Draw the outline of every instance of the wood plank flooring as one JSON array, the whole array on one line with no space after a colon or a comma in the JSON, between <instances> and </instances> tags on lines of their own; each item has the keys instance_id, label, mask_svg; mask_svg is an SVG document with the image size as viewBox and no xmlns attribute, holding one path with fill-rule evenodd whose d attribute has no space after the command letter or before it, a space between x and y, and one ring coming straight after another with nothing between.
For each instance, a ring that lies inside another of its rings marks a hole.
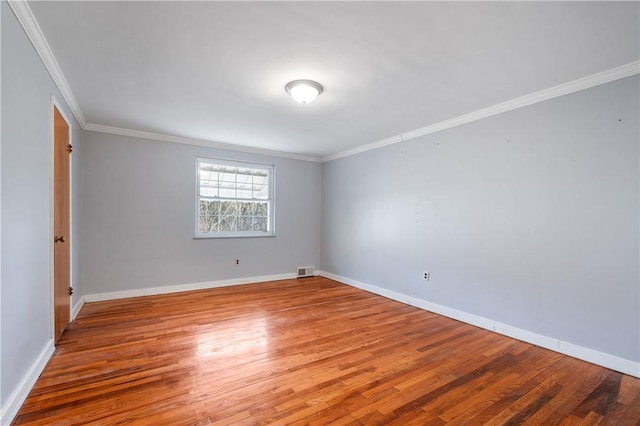
<instances>
[{"instance_id":1,"label":"wood plank flooring","mask_svg":"<svg viewBox=\"0 0 640 426\"><path fill-rule=\"evenodd\" d=\"M640 380L346 286L323 278L308 278L87 304L59 341L59 347L15 419L15 425L288 425L559 425L640 425Z\"/></svg>"}]
</instances>

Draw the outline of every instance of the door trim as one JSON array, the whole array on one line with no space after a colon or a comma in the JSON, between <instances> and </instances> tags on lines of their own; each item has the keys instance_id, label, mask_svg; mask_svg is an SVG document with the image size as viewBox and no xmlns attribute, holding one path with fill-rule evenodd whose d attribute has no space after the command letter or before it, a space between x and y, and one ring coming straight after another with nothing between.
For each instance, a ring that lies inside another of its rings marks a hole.
<instances>
[{"instance_id":1,"label":"door trim","mask_svg":"<svg viewBox=\"0 0 640 426\"><path fill-rule=\"evenodd\" d=\"M69 116L53 94L50 95L50 121L49 125L50 131L50 194L50 235L49 239L50 243L49 249L50 267L50 302L51 310L50 339L55 340L55 276L54 247L55 225L55 180L54 171L55 149L55 110L56 108L69 127L69 144L73 145L73 129L74 131L73 121L69 120ZM69 260L69 272L70 286L75 288L73 280L73 193L72 189L73 163L70 156L69 165L69 248L70 253ZM69 296L69 317L72 321L73 305L71 296Z\"/></svg>"}]
</instances>

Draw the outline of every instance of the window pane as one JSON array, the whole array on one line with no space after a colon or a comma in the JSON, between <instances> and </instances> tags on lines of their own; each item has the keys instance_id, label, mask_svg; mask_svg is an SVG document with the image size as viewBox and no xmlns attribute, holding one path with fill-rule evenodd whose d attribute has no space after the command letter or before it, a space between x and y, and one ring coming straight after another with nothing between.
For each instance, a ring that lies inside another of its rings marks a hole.
<instances>
[{"instance_id":1,"label":"window pane","mask_svg":"<svg viewBox=\"0 0 640 426\"><path fill-rule=\"evenodd\" d=\"M201 181L208 180L218 180L218 173L217 171L213 171L207 170L201 168L199 174L200 179Z\"/></svg>"},{"instance_id":2,"label":"window pane","mask_svg":"<svg viewBox=\"0 0 640 426\"><path fill-rule=\"evenodd\" d=\"M239 207L239 212L237 213L241 216L252 216L254 211L253 203L249 202L242 202L238 203Z\"/></svg>"},{"instance_id":3,"label":"window pane","mask_svg":"<svg viewBox=\"0 0 640 426\"><path fill-rule=\"evenodd\" d=\"M200 212L201 214L210 215L219 215L220 203L219 201L206 200L201 199L200 202Z\"/></svg>"},{"instance_id":4,"label":"window pane","mask_svg":"<svg viewBox=\"0 0 640 426\"><path fill-rule=\"evenodd\" d=\"M259 202L255 203L254 212L255 216L268 216L269 207L267 202Z\"/></svg>"},{"instance_id":5,"label":"window pane","mask_svg":"<svg viewBox=\"0 0 640 426\"><path fill-rule=\"evenodd\" d=\"M236 175L234 170L233 169L229 170L228 169L219 174L219 180L222 182L230 182L235 183L236 181Z\"/></svg>"},{"instance_id":6,"label":"window pane","mask_svg":"<svg viewBox=\"0 0 640 426\"><path fill-rule=\"evenodd\" d=\"M256 217L254 218L253 229L254 231L267 232L268 230L268 218L266 217Z\"/></svg>"},{"instance_id":7,"label":"window pane","mask_svg":"<svg viewBox=\"0 0 640 426\"><path fill-rule=\"evenodd\" d=\"M252 199L252 191L250 188L246 189L244 189L238 188L236 197L240 199Z\"/></svg>"},{"instance_id":8,"label":"window pane","mask_svg":"<svg viewBox=\"0 0 640 426\"><path fill-rule=\"evenodd\" d=\"M206 196L216 196L217 194L218 181L214 179L205 179L201 178L199 182L199 195Z\"/></svg>"},{"instance_id":9,"label":"window pane","mask_svg":"<svg viewBox=\"0 0 640 426\"><path fill-rule=\"evenodd\" d=\"M205 197L217 197L218 195L218 189L217 187L213 187L201 186L200 190L199 195Z\"/></svg>"},{"instance_id":10,"label":"window pane","mask_svg":"<svg viewBox=\"0 0 640 426\"><path fill-rule=\"evenodd\" d=\"M238 169L237 170L237 181L240 183L251 183L252 177L252 170L250 169L244 168L240 168Z\"/></svg>"},{"instance_id":11,"label":"window pane","mask_svg":"<svg viewBox=\"0 0 640 426\"><path fill-rule=\"evenodd\" d=\"M222 201L220 204L220 215L223 216L236 216L238 212L238 202L232 201Z\"/></svg>"},{"instance_id":12,"label":"window pane","mask_svg":"<svg viewBox=\"0 0 640 426\"><path fill-rule=\"evenodd\" d=\"M268 176L264 175L254 175L253 187L254 193L254 198L259 199L268 199L269 195L269 181Z\"/></svg>"},{"instance_id":13,"label":"window pane","mask_svg":"<svg viewBox=\"0 0 640 426\"><path fill-rule=\"evenodd\" d=\"M221 219L219 225L219 231L224 232L229 232L236 231L237 229L237 220L236 216L227 216L225 217L221 217Z\"/></svg>"},{"instance_id":14,"label":"window pane","mask_svg":"<svg viewBox=\"0 0 640 426\"><path fill-rule=\"evenodd\" d=\"M253 230L252 226L253 218L250 216L246 217L240 216L242 217L238 217L238 231L251 231Z\"/></svg>"},{"instance_id":15,"label":"window pane","mask_svg":"<svg viewBox=\"0 0 640 426\"><path fill-rule=\"evenodd\" d=\"M199 216L199 228L200 232L205 233L218 231L218 216L204 215Z\"/></svg>"}]
</instances>

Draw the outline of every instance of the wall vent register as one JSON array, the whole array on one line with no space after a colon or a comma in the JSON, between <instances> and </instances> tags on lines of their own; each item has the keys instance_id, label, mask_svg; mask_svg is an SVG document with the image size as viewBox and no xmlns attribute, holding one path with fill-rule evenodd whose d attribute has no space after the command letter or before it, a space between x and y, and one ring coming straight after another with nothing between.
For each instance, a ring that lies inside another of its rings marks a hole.
<instances>
[{"instance_id":1,"label":"wall vent register","mask_svg":"<svg viewBox=\"0 0 640 426\"><path fill-rule=\"evenodd\" d=\"M305 267L298 267L297 270L297 278L310 277L315 275L314 267L312 266L309 266Z\"/></svg>"}]
</instances>

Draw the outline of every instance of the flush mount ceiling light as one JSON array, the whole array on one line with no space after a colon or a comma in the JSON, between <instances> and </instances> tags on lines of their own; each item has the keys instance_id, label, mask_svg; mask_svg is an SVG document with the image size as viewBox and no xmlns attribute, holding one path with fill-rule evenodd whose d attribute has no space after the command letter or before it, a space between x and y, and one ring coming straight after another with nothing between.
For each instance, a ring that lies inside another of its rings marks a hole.
<instances>
[{"instance_id":1,"label":"flush mount ceiling light","mask_svg":"<svg viewBox=\"0 0 640 426\"><path fill-rule=\"evenodd\" d=\"M318 95L322 93L323 89L322 85L312 80L295 80L290 82L285 86L285 90L291 95L293 99L300 103L305 104L312 102Z\"/></svg>"}]
</instances>

